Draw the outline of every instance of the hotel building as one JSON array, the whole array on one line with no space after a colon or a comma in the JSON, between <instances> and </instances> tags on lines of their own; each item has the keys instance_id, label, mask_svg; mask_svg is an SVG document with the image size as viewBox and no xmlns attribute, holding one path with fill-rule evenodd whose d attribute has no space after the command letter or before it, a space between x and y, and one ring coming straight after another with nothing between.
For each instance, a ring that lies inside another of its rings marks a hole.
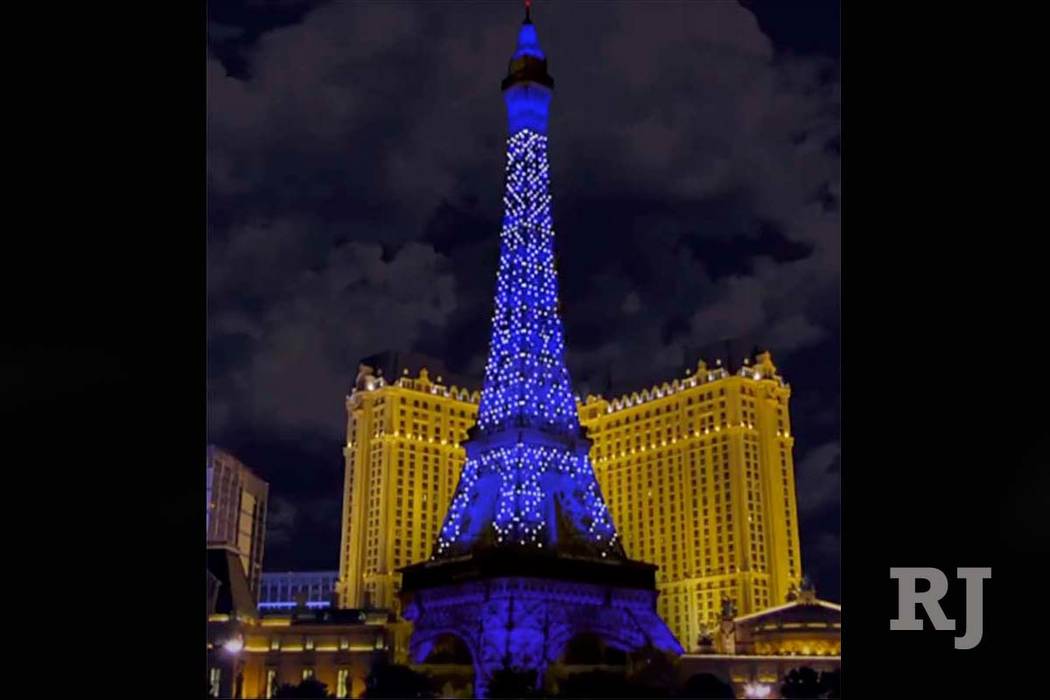
<instances>
[{"instance_id":1,"label":"hotel building","mask_svg":"<svg viewBox=\"0 0 1050 700\"><path fill-rule=\"evenodd\" d=\"M580 407L581 419L593 441L591 456L599 483L630 557L658 564L659 612L686 649L696 648L700 636L717 622L725 599L743 615L784 603L802 578L789 409L790 389L776 370L769 353L761 353L732 373L720 366L709 368L702 362L682 379L613 400L590 396Z\"/></svg>"},{"instance_id":2,"label":"hotel building","mask_svg":"<svg viewBox=\"0 0 1050 700\"><path fill-rule=\"evenodd\" d=\"M396 595L400 581L395 569L428 558L458 481L466 455L460 444L476 420L478 392L442 384L444 376L431 377L420 357L386 355L371 364L363 364L346 404L348 417L340 560L339 599L341 608L372 607L399 610Z\"/></svg>"},{"instance_id":3,"label":"hotel building","mask_svg":"<svg viewBox=\"0 0 1050 700\"><path fill-rule=\"evenodd\" d=\"M697 650L702 636L718 626L725 599L741 616L783 604L802 579L789 408L790 388L778 372L769 353L761 353L730 371L719 363L709 369L703 362L680 379L612 400L592 395L579 404L580 419L593 443L590 456L601 488L629 557L658 564L658 611L686 650ZM397 610L398 568L428 558L466 458L460 444L476 417L478 392L445 384L443 375L431 377L421 357L412 362L364 362L346 403L348 418L339 594L341 607L373 607Z\"/></svg>"}]
</instances>

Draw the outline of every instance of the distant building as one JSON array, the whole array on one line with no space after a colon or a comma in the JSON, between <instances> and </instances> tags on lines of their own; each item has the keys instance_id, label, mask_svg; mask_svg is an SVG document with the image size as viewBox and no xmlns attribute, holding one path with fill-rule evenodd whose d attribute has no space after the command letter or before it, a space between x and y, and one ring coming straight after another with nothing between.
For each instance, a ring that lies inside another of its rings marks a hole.
<instances>
[{"instance_id":1,"label":"distant building","mask_svg":"<svg viewBox=\"0 0 1050 700\"><path fill-rule=\"evenodd\" d=\"M737 617L730 600L726 600L719 626L709 626L702 636L701 653L686 654L679 658L677 666L678 682L684 686L692 676L709 674L732 686L737 697L754 698L780 698L779 690L789 672L800 667L808 667L819 673L839 671L841 667L841 605L817 599L811 586L804 580L800 589L793 588L786 604Z\"/></svg>"},{"instance_id":2,"label":"distant building","mask_svg":"<svg viewBox=\"0 0 1050 700\"><path fill-rule=\"evenodd\" d=\"M208 578L209 600L207 654L208 686L213 696L227 698L270 698L281 684L297 684L306 678L315 678L328 686L328 691L339 698L359 697L373 663L378 659L387 659L391 651L390 613L384 610L300 609L258 612L237 554L227 547L208 548ZM306 584L320 575L328 581L330 590L335 573L317 572L313 574L298 574Z\"/></svg>"},{"instance_id":3,"label":"distant building","mask_svg":"<svg viewBox=\"0 0 1050 700\"><path fill-rule=\"evenodd\" d=\"M802 589L793 600L783 605L735 618L737 653L763 655L793 655L838 657L841 653L841 606L835 603L817 599L812 589Z\"/></svg>"},{"instance_id":4,"label":"distant building","mask_svg":"<svg viewBox=\"0 0 1050 700\"><path fill-rule=\"evenodd\" d=\"M317 609L332 607L332 600L339 574L339 571L308 571L304 572L262 572L258 606L260 610L265 612L282 610L289 611L298 607Z\"/></svg>"},{"instance_id":5,"label":"distant building","mask_svg":"<svg viewBox=\"0 0 1050 700\"><path fill-rule=\"evenodd\" d=\"M387 611L369 611L337 609L266 613L254 619L226 619L220 613L210 617L208 639L209 683L216 697L271 698L280 685L296 685L309 677L326 684L328 692L338 698L357 698L364 692L366 678L376 660L389 658L390 648Z\"/></svg>"},{"instance_id":6,"label":"distant building","mask_svg":"<svg viewBox=\"0 0 1050 700\"><path fill-rule=\"evenodd\" d=\"M207 501L206 527L208 548L227 548L238 555L254 597L258 594L262 570L268 495L268 485L231 454L220 448L211 445L207 449L206 479Z\"/></svg>"}]
</instances>

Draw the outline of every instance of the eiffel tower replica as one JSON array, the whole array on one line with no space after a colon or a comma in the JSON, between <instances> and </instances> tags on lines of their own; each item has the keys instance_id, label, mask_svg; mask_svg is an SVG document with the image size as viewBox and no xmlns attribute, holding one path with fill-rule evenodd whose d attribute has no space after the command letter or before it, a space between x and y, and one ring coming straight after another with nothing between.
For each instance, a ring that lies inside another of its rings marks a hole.
<instances>
[{"instance_id":1,"label":"eiffel tower replica","mask_svg":"<svg viewBox=\"0 0 1050 700\"><path fill-rule=\"evenodd\" d=\"M559 316L547 148L547 123L553 85L526 2L526 14L502 89L509 121L503 221L490 347L477 423L464 443L466 462L430 560L402 568L401 600L404 617L414 623L408 651L415 662L423 662L439 637L457 636L473 654L476 696L484 698L491 674L505 665L535 671L541 680L547 667L558 660L573 636L594 633L610 646L629 652L647 647L682 654L682 648L656 612L655 565L628 559L597 483L589 456L590 442L581 427L564 357L563 327Z\"/></svg>"}]
</instances>

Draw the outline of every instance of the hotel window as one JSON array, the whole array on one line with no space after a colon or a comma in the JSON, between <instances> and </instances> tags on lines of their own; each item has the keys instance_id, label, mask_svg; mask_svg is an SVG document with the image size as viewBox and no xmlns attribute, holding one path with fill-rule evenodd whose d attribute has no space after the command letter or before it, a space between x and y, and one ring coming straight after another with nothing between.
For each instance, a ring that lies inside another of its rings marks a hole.
<instances>
[{"instance_id":1,"label":"hotel window","mask_svg":"<svg viewBox=\"0 0 1050 700\"><path fill-rule=\"evenodd\" d=\"M304 649L309 651L314 649L314 639L310 637L306 637L304 640Z\"/></svg>"},{"instance_id":2,"label":"hotel window","mask_svg":"<svg viewBox=\"0 0 1050 700\"><path fill-rule=\"evenodd\" d=\"M342 668L338 670L337 680L336 695L337 698L344 698L348 697L349 675L349 669Z\"/></svg>"},{"instance_id":3,"label":"hotel window","mask_svg":"<svg viewBox=\"0 0 1050 700\"><path fill-rule=\"evenodd\" d=\"M313 679L315 675L314 669L310 667L305 667L307 668L303 668L301 677L303 681Z\"/></svg>"},{"instance_id":4,"label":"hotel window","mask_svg":"<svg viewBox=\"0 0 1050 700\"><path fill-rule=\"evenodd\" d=\"M276 690L277 684L277 670L273 668L268 668L266 676L266 681L265 698L272 698Z\"/></svg>"},{"instance_id":5,"label":"hotel window","mask_svg":"<svg viewBox=\"0 0 1050 700\"><path fill-rule=\"evenodd\" d=\"M270 650L275 651L280 649L280 639L277 637L275 637L270 640Z\"/></svg>"}]
</instances>

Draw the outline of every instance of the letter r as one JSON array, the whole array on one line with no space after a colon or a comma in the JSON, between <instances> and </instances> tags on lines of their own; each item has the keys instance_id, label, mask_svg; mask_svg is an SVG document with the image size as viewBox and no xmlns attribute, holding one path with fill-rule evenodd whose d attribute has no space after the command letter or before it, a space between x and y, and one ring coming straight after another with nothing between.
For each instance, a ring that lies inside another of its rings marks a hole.
<instances>
[{"instance_id":1,"label":"letter r","mask_svg":"<svg viewBox=\"0 0 1050 700\"><path fill-rule=\"evenodd\" d=\"M923 622L916 617L916 605L921 604L936 630L955 630L955 622L946 617L939 603L948 590L948 581L946 575L938 569L929 567L890 567L890 578L898 580L898 618L890 621L890 629L894 631L923 629ZM931 584L929 590L921 592L916 591L916 582L920 577Z\"/></svg>"}]
</instances>

